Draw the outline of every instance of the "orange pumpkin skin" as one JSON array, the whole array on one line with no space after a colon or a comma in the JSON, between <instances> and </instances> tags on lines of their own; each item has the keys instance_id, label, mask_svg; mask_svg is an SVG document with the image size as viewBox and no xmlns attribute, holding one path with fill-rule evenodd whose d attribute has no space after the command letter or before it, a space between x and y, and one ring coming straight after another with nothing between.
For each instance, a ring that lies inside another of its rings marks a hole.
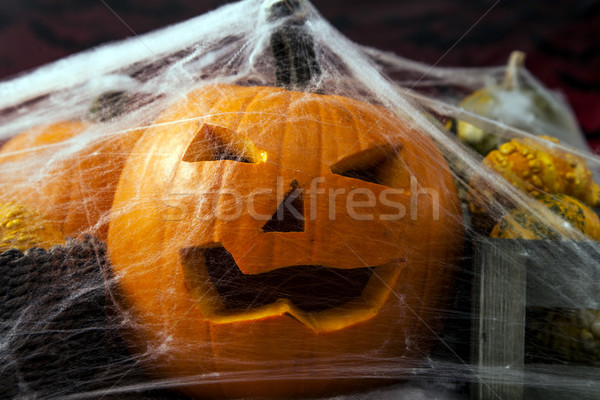
<instances>
[{"instance_id":1,"label":"orange pumpkin skin","mask_svg":"<svg viewBox=\"0 0 600 400\"><path fill-rule=\"evenodd\" d=\"M79 121L63 121L22 133L9 140L0 150L0 164L4 165L5 171L0 179L0 198L4 201L12 201L32 207L46 215L49 220L56 224L65 235L75 237L85 232L94 234L106 241L108 229L108 216L117 182L127 156L142 133L140 129L97 141L78 151L68 154L69 141L89 129L94 129L94 125ZM55 156L64 158L48 166L50 159ZM36 172L41 172L40 176L35 176Z\"/></svg>"},{"instance_id":2,"label":"orange pumpkin skin","mask_svg":"<svg viewBox=\"0 0 600 400\"><path fill-rule=\"evenodd\" d=\"M459 200L447 164L430 139L395 116L376 106L343 97L288 91L280 88L219 85L200 88L166 110L135 146L121 175L112 209L108 241L109 254L126 303L133 318L133 346L139 354L147 357L147 364L159 377L176 379L177 388L191 395L203 397L281 397L318 396L364 388L400 377L404 368L417 366L431 347L433 331L438 328L463 240L463 228ZM360 296L320 311L306 311L286 297L257 307L229 306L211 280L205 249L223 246L232 255L241 272L261 278L265 273L294 266L314 265L340 270L375 267ZM282 200L276 194L281 182L286 192L292 187L304 188L304 228L294 231L265 232L266 221L275 214ZM405 217L389 221L381 216L393 214L399 209L379 204L365 209L373 215L373 220L358 220L346 210L347 193L359 187L378 195L385 190L406 209ZM342 176L341 172L370 164L383 158L376 171L380 184ZM215 138L248 161L219 160L214 151ZM426 188L437 195L420 194L412 219L410 185L412 175L420 188ZM231 190L238 191L246 204L252 197L253 215L247 209L235 216ZM319 178L320 194L308 193L314 178ZM191 259L185 255L189 248L202 249ZM346 196L332 196L330 190L345 190ZM329 214L334 203L333 219Z\"/></svg>"}]
</instances>

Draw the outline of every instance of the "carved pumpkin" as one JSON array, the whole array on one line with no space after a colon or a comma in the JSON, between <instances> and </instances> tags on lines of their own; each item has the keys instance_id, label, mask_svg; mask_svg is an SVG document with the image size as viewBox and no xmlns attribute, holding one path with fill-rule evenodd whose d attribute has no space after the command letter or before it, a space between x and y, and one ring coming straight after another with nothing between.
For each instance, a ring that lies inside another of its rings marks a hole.
<instances>
[{"instance_id":1,"label":"carved pumpkin","mask_svg":"<svg viewBox=\"0 0 600 400\"><path fill-rule=\"evenodd\" d=\"M441 317L463 239L463 228L459 201L449 168L430 138L382 108L345 97L296 92L278 88L220 85L200 88L166 110L138 142L121 174L111 214L108 242L109 253L124 298L135 320L133 347L147 356L147 365L163 378L184 378L182 389L189 394L210 397L314 396L366 387L382 381L374 378L383 373L390 379L399 375L390 370L390 362L399 368L416 366L428 350ZM217 372L219 381L209 380Z\"/></svg>"},{"instance_id":2,"label":"carved pumpkin","mask_svg":"<svg viewBox=\"0 0 600 400\"><path fill-rule=\"evenodd\" d=\"M124 162L135 142L141 134L140 129L101 139L73 153L68 153L69 141L89 129L94 129L94 125L86 122L76 121L62 121L21 133L10 140L0 149L0 162L3 166L3 173L0 179L0 198L4 201L11 201L31 207L41 212L67 236L76 236L84 232L94 233L105 241L108 229L108 213L112 204L114 193ZM58 162L49 162L53 157L58 157Z\"/></svg>"}]
</instances>

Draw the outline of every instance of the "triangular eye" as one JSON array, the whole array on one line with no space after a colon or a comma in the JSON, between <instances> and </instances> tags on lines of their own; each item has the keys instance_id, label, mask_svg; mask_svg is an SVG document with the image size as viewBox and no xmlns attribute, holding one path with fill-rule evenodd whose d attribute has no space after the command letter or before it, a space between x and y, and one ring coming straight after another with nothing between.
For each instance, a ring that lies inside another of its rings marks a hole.
<instances>
[{"instance_id":1,"label":"triangular eye","mask_svg":"<svg viewBox=\"0 0 600 400\"><path fill-rule=\"evenodd\" d=\"M256 163L266 161L267 156L266 152L258 150L249 139L240 134L225 127L207 124L204 123L187 149L181 161L188 162L219 161L224 160L228 160L246 163Z\"/></svg>"},{"instance_id":2,"label":"triangular eye","mask_svg":"<svg viewBox=\"0 0 600 400\"><path fill-rule=\"evenodd\" d=\"M377 184L383 184L381 170L387 161L399 151L399 148L386 145L372 148L352 155L343 159L332 166L331 169L332 173L351 178Z\"/></svg>"},{"instance_id":3,"label":"triangular eye","mask_svg":"<svg viewBox=\"0 0 600 400\"><path fill-rule=\"evenodd\" d=\"M252 163L251 161L241 155L236 154L229 149L225 144L221 143L215 143L214 145L215 151L215 155L214 160L230 160L240 162L248 163Z\"/></svg>"},{"instance_id":4,"label":"triangular eye","mask_svg":"<svg viewBox=\"0 0 600 400\"><path fill-rule=\"evenodd\" d=\"M365 166L364 168L360 168L343 171L337 174L347 177L357 179L367 182L375 183L377 184L381 184L381 181L379 177L378 170L379 165L374 165L370 166Z\"/></svg>"}]
</instances>

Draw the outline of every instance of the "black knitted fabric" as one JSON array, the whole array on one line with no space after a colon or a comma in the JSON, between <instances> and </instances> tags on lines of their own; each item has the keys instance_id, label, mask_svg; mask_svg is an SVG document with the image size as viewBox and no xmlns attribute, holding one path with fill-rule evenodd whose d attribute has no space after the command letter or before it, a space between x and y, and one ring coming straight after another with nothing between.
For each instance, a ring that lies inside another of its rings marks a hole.
<instances>
[{"instance_id":1,"label":"black knitted fabric","mask_svg":"<svg viewBox=\"0 0 600 400\"><path fill-rule=\"evenodd\" d=\"M70 240L63 246L55 246L48 251L38 248L29 249L24 253L13 249L0 254L0 399L59 399L70 396L89 398L118 399L182 399L181 395L149 385L149 378L128 351L121 337L122 322L111 300L116 291L107 257L105 244L95 237L87 236L82 241Z\"/></svg>"},{"instance_id":2,"label":"black knitted fabric","mask_svg":"<svg viewBox=\"0 0 600 400\"><path fill-rule=\"evenodd\" d=\"M48 251L38 248L32 248L23 253L13 249L0 254L0 398L21 397L47 397L42 394L65 394L84 389L86 385L94 382L94 377L107 362L111 355L106 353L106 298L105 275L107 271L106 247L97 238L87 237L82 241L70 240L63 246L55 246Z\"/></svg>"}]
</instances>

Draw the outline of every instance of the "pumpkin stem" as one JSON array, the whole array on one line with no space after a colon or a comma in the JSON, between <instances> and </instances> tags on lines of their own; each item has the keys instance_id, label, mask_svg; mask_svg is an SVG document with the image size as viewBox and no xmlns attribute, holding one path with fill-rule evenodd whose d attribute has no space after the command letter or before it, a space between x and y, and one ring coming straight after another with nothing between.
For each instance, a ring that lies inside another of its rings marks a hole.
<instances>
[{"instance_id":1,"label":"pumpkin stem","mask_svg":"<svg viewBox=\"0 0 600 400\"><path fill-rule=\"evenodd\" d=\"M518 74L520 69L524 66L525 57L525 53L520 51L513 51L510 55L505 74L504 83L503 85L506 90L518 90L520 85L519 84Z\"/></svg>"},{"instance_id":2,"label":"pumpkin stem","mask_svg":"<svg viewBox=\"0 0 600 400\"><path fill-rule=\"evenodd\" d=\"M94 100L89 109L87 115L87 119L94 122L104 122L116 117L124 113L126 109L126 105L128 101L127 91L110 91L105 93L104 93Z\"/></svg>"},{"instance_id":3,"label":"pumpkin stem","mask_svg":"<svg viewBox=\"0 0 600 400\"><path fill-rule=\"evenodd\" d=\"M268 21L275 21L283 19L288 19L273 32L270 38L271 52L274 58L275 76L275 85L292 90L304 91L308 89L312 80L318 78L321 74L321 70L317 61L313 38L307 30L305 15L303 11L303 0L275 0L268 3Z\"/></svg>"}]
</instances>

